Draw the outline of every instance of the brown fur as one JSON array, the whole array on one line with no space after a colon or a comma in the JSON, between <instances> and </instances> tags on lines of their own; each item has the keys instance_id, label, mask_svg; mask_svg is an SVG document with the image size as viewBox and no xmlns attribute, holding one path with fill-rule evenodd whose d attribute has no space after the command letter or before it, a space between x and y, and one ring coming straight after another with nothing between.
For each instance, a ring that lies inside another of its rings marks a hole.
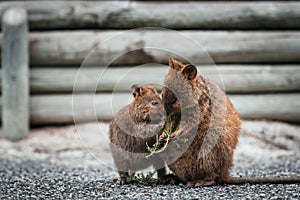
<instances>
[{"instance_id":1,"label":"brown fur","mask_svg":"<svg viewBox=\"0 0 300 200\"><path fill-rule=\"evenodd\" d=\"M125 178L138 170L144 169L152 165L158 170L158 179L162 178L165 174L164 164L157 155L150 158L145 158L145 156L149 154L146 149L146 143L150 146L154 144L158 133L161 133L164 126L163 117L164 119L164 108L157 92L152 86L144 86L132 85L132 92L135 101L120 110L110 124L109 129L109 135L114 161L120 176L120 183L125 184L127 180Z\"/></svg>"},{"instance_id":2,"label":"brown fur","mask_svg":"<svg viewBox=\"0 0 300 200\"><path fill-rule=\"evenodd\" d=\"M169 62L170 67L169 72L165 78L162 96L162 100L168 115L171 119L172 123L179 127L178 131L175 133L176 137L169 143L167 151L162 157L167 162L170 169L184 182L191 186L206 185L210 185L216 182L224 182L229 179L229 172L233 165L233 154L237 144L240 130L241 120L239 115L226 95L217 85L211 82L200 75L197 76L197 69L192 65L185 65L171 58ZM179 138L188 138L187 144L183 144ZM183 148L178 149L178 144Z\"/></svg>"}]
</instances>

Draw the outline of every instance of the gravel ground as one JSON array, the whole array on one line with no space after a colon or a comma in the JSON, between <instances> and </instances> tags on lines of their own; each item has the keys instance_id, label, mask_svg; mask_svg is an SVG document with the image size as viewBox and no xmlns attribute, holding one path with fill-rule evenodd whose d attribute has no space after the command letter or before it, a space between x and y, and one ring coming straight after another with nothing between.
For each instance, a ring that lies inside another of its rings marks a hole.
<instances>
[{"instance_id":1,"label":"gravel ground","mask_svg":"<svg viewBox=\"0 0 300 200\"><path fill-rule=\"evenodd\" d=\"M93 133L98 132L94 123L77 126L77 131L73 127L49 128L34 130L27 139L17 143L10 142L0 137L0 199L91 199L95 198L100 199L199 199L300 199L300 184L277 184L251 185L247 184L241 185L221 185L209 187L188 188L184 185L158 185L146 186L135 184L121 186L113 180L117 175L113 166L111 157L106 142L102 139L102 144L95 143ZM268 122L246 122L240 139L240 143L235 155L235 166L232 172L232 176L253 177L277 177L300 176L300 156L297 147L299 145L297 135L289 138L289 148L284 148L280 145L269 142L256 134L249 134L245 129L253 131L254 130L261 131L260 127L270 127ZM300 133L298 127L275 123L271 132L275 132L274 127L289 126L284 129L289 130L288 134ZM89 134L78 143L78 135L74 133L80 130ZM277 135L274 141L282 141L286 135ZM80 148L82 140L86 145L85 149ZM104 127L103 132L107 131L107 124L100 124ZM91 156L91 152L98 152L97 157ZM99 158L106 161L105 164L99 162ZM267 129L263 128L265 135ZM295 141L293 145L291 138Z\"/></svg>"},{"instance_id":2,"label":"gravel ground","mask_svg":"<svg viewBox=\"0 0 300 200\"><path fill-rule=\"evenodd\" d=\"M207 187L189 188L184 185L174 186L157 185L151 186L146 186L135 184L121 186L113 181L114 176L108 175L99 168L75 168L62 165L57 165L47 161L15 160L1 159L0 172L1 184L0 193L0 197L4 199L23 199L27 198L34 199L45 198L58 199L83 199L100 198L115 199L119 198L130 199L193 199L197 198L206 199L274 199L299 199L300 184L278 185L264 184L266 185L251 185L247 184L238 186L232 185L226 185ZM285 176L292 173L298 173L299 169L294 168L294 163L300 160L287 160L283 157L280 164L273 166L266 166L267 169L253 167L250 171L239 169L235 172L241 175L250 174L259 176L264 175ZM285 171L279 174L277 170Z\"/></svg>"}]
</instances>

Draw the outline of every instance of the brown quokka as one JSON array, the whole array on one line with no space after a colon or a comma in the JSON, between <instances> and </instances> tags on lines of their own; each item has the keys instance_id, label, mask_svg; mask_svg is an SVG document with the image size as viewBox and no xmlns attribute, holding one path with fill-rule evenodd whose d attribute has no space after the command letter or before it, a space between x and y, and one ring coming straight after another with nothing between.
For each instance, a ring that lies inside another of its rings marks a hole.
<instances>
[{"instance_id":1,"label":"brown quokka","mask_svg":"<svg viewBox=\"0 0 300 200\"><path fill-rule=\"evenodd\" d=\"M131 89L134 98L133 102L120 110L110 124L109 131L110 144L114 160L115 165L118 170L120 177L120 184L124 184L127 183L127 178L139 170L144 169L152 165L157 170L158 180L160 180L165 174L164 164L158 156L154 156L150 158L146 158L147 153L147 145L152 146L157 140L158 134L161 133L164 126L165 111L160 98L156 90L151 86L145 86L133 85Z\"/></svg>"},{"instance_id":2,"label":"brown quokka","mask_svg":"<svg viewBox=\"0 0 300 200\"><path fill-rule=\"evenodd\" d=\"M171 170L178 178L189 186L211 185L217 183L229 183L233 184L252 183L292 183L299 182L300 178L252 178L246 179L230 177L230 170L233 165L233 156L238 140L241 124L241 120L239 115L226 95L218 86L200 75L197 76L197 68L191 64L183 65L182 63L171 58L169 61L169 71L164 80L164 84L162 92L162 101L165 107L168 117L173 125L173 127L178 127L178 130L174 133L175 137L171 139L165 152L160 157L165 160Z\"/></svg>"}]
</instances>

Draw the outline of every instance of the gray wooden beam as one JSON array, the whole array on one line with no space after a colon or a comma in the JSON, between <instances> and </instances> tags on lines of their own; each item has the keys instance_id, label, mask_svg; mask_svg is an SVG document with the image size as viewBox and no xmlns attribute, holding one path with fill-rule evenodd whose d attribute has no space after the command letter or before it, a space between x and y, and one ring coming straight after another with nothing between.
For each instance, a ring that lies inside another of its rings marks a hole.
<instances>
[{"instance_id":1,"label":"gray wooden beam","mask_svg":"<svg viewBox=\"0 0 300 200\"><path fill-rule=\"evenodd\" d=\"M261 1L253 2L249 1L243 2L230 2L226 1L212 2L165 2L149 1L145 2L137 1L59 1L54 2L50 1L30 1L14 2L4 2L0 4L0 13L8 7L14 5L21 5L28 9L31 29L61 29L96 28L124 28L124 29L150 26L163 27L175 29L246 29L250 30L257 29L300 29L300 2L292 2Z\"/></svg>"},{"instance_id":2,"label":"gray wooden beam","mask_svg":"<svg viewBox=\"0 0 300 200\"><path fill-rule=\"evenodd\" d=\"M168 71L168 66L156 65L150 65L137 67L129 66L110 67L106 69L99 67L86 67L81 69L73 67L57 67L41 66L30 69L30 89L33 94L40 93L65 93L78 92L82 93L87 92L109 92L114 91L123 92L127 92L132 84L156 84L159 91L164 78ZM198 69L199 73L217 83L228 93L259 93L282 92L300 92L300 65L246 65L239 64L235 65L217 65L217 67L213 65L199 65Z\"/></svg>"},{"instance_id":3,"label":"gray wooden beam","mask_svg":"<svg viewBox=\"0 0 300 200\"><path fill-rule=\"evenodd\" d=\"M28 41L27 14L25 9L17 7L11 8L4 13L2 20L2 30L3 34L2 43L2 93L3 98L2 103L3 134L7 138L13 140L18 140L23 138L28 134L29 124L29 79L28 64L29 66Z\"/></svg>"},{"instance_id":4,"label":"gray wooden beam","mask_svg":"<svg viewBox=\"0 0 300 200\"><path fill-rule=\"evenodd\" d=\"M104 93L96 94L92 93L88 94L76 94L72 96L71 94L53 95L33 95L30 99L30 103L31 123L36 124L56 124L75 123L102 120L111 120L114 115L124 106L132 101L132 96L129 92L125 93L108 94ZM229 95L229 97L236 109L244 119L258 119L275 120L293 122L300 122L300 93L280 93L276 94L256 94L234 95Z\"/></svg>"},{"instance_id":5,"label":"gray wooden beam","mask_svg":"<svg viewBox=\"0 0 300 200\"><path fill-rule=\"evenodd\" d=\"M214 62L219 64L246 63L300 63L300 31L192 31L175 31L148 29L140 29L127 32L111 30L101 31L67 31L35 32L30 35L30 58L33 65L78 65L82 64L107 65L111 63L118 65L131 65L149 63L167 63L170 56L180 59L186 59L190 62L198 64L202 63L211 64Z\"/></svg>"}]
</instances>

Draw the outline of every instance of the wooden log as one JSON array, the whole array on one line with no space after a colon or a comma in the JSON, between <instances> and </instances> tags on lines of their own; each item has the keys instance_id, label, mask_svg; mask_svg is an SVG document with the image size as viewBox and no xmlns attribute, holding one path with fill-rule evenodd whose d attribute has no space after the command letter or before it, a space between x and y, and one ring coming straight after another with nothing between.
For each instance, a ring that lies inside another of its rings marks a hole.
<instances>
[{"instance_id":1,"label":"wooden log","mask_svg":"<svg viewBox=\"0 0 300 200\"><path fill-rule=\"evenodd\" d=\"M31 63L34 65L79 65L82 63L85 65L106 65L113 64L122 65L152 63L167 63L170 56L183 60L184 58L190 62L195 63L207 63L212 64L213 62L220 63L283 63L300 62L300 32L290 31L281 32L277 31L267 32L254 31L244 32L237 31L233 32L223 31L184 31L178 32L174 31L149 29L145 30L140 29L126 32L116 31L80 31L72 32L68 31L60 32L43 32L31 34L30 41Z\"/></svg>"},{"instance_id":2,"label":"wooden log","mask_svg":"<svg viewBox=\"0 0 300 200\"><path fill-rule=\"evenodd\" d=\"M110 67L106 69L100 68L90 68L86 67L81 69L73 68L54 68L46 67L32 68L30 71L30 89L32 93L44 93L59 92L63 93L70 92L109 92L114 91L123 92L127 92L132 84L154 84L159 91L168 70L168 66L156 65L150 65L138 67L130 67L126 66L114 68ZM201 65L198 67L199 73L217 83L228 93L253 93L276 92L300 92L300 65L217 65L217 69L214 65Z\"/></svg>"},{"instance_id":3,"label":"wooden log","mask_svg":"<svg viewBox=\"0 0 300 200\"><path fill-rule=\"evenodd\" d=\"M299 65L247 65L233 65L230 67L225 65L218 67L219 74L215 74L210 72L203 71L203 75L209 78L217 83L228 93L249 93L290 92L300 91L300 80ZM198 68L201 74L202 72L201 67Z\"/></svg>"},{"instance_id":4,"label":"wooden log","mask_svg":"<svg viewBox=\"0 0 300 200\"><path fill-rule=\"evenodd\" d=\"M54 3L51 1L38 2L34 1L28 1L24 2L3 2L0 6L0 14L8 7L15 5L24 6L29 12L30 27L32 30L41 29L65 29L88 28L133 28L150 26L154 27L163 27L175 29L272 29L300 29L300 2L277 2L273 1L267 2L229 2L225 1L219 2L156 2L149 1L145 2L135 1L103 1L99 2L93 1L86 1L82 2L74 1L58 1Z\"/></svg>"},{"instance_id":5,"label":"wooden log","mask_svg":"<svg viewBox=\"0 0 300 200\"><path fill-rule=\"evenodd\" d=\"M76 122L95 120L109 120L125 105L127 105L131 98L131 94L127 93L123 94L117 93L113 95L109 94L85 95L79 95L73 96L73 102L71 96L72 95L50 96L36 96L32 97L32 123L60 123L64 122L67 123L73 121L73 114ZM300 101L299 103L300 94L272 94L264 95L234 95L230 96L231 99L238 112L242 115L243 118L256 119L270 119L287 121L300 122ZM72 112L72 103L74 112Z\"/></svg>"},{"instance_id":6,"label":"wooden log","mask_svg":"<svg viewBox=\"0 0 300 200\"><path fill-rule=\"evenodd\" d=\"M300 99L300 94L296 93L291 93L289 94L273 94L251 95L231 95L230 98L233 104L242 117L248 119L263 119L278 120L294 122L300 122L300 104L299 97Z\"/></svg>"},{"instance_id":7,"label":"wooden log","mask_svg":"<svg viewBox=\"0 0 300 200\"><path fill-rule=\"evenodd\" d=\"M29 78L28 67L29 63L28 56L29 58L28 47L28 38L27 15L25 9L16 7L8 10L4 13L2 20L3 41L2 42L2 90L3 100L2 105L3 133L5 137L11 140L18 140L23 138L28 134L29 128Z\"/></svg>"},{"instance_id":8,"label":"wooden log","mask_svg":"<svg viewBox=\"0 0 300 200\"><path fill-rule=\"evenodd\" d=\"M101 120L111 120L114 115L125 105L132 101L131 94L127 93L114 93L113 95L104 93L100 94L81 94L71 95L35 95L31 97L31 123L36 124L54 124L73 123ZM299 103L300 93L290 93L288 94L281 94L241 95L231 95L229 96L237 110L244 119L259 119L276 120L292 122L300 122L300 101Z\"/></svg>"}]
</instances>

